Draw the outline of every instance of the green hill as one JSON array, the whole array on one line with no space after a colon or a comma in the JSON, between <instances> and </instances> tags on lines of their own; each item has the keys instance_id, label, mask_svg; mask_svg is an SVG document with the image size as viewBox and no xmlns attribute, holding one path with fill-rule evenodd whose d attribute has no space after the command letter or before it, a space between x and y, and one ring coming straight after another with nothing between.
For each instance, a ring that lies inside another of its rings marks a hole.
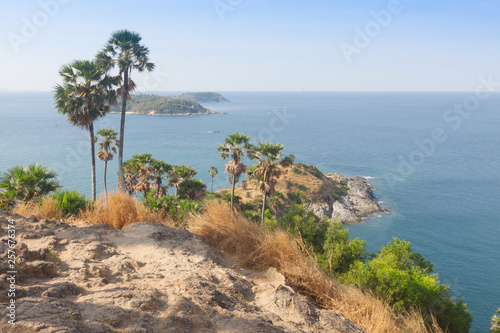
<instances>
[{"instance_id":1,"label":"green hill","mask_svg":"<svg viewBox=\"0 0 500 333\"><path fill-rule=\"evenodd\" d=\"M147 115L199 115L214 114L217 113L205 108L198 103L192 100L175 98L150 94L141 94L139 95L131 95L131 99L127 103L127 108L126 112ZM113 112L121 112L121 103L119 102L116 107L111 108Z\"/></svg>"},{"instance_id":2,"label":"green hill","mask_svg":"<svg viewBox=\"0 0 500 333\"><path fill-rule=\"evenodd\" d=\"M216 103L225 102L229 102L229 100L228 100L221 95L217 93L209 92L192 92L188 93L184 93L175 97L176 99L191 100L200 103L205 103L218 102Z\"/></svg>"}]
</instances>

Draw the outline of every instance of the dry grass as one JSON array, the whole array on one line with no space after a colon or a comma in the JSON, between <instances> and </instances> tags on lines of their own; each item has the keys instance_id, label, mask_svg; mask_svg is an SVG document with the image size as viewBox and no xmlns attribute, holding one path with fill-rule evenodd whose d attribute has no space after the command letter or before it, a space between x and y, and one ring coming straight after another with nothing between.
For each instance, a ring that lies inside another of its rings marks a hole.
<instances>
[{"instance_id":1,"label":"dry grass","mask_svg":"<svg viewBox=\"0 0 500 333\"><path fill-rule=\"evenodd\" d=\"M318 307L338 310L368 333L376 333L409 332L413 333L428 332L425 327L423 318L417 311L405 316L398 316L385 304L371 295L354 288L341 286L335 281L325 276L319 269L313 257L309 255L300 239L293 238L284 231L270 233L254 223L249 221L239 214L233 215L227 204L219 201L214 201L207 204L202 214L194 215L188 223L190 231L201 237L209 244L226 253L231 253L241 266L251 269L263 271L273 267L283 274L288 284ZM441 330L432 330L437 333Z\"/></svg>"},{"instance_id":2,"label":"dry grass","mask_svg":"<svg viewBox=\"0 0 500 333\"><path fill-rule=\"evenodd\" d=\"M123 229L126 225L137 222L147 222L173 226L172 222L163 218L161 213L154 213L148 210L144 205L128 195L121 192L109 194L106 201L102 196L95 202L94 207L88 207L86 211L79 214L79 218L91 224L106 224L117 229Z\"/></svg>"},{"instance_id":3,"label":"dry grass","mask_svg":"<svg viewBox=\"0 0 500 333\"><path fill-rule=\"evenodd\" d=\"M40 219L49 219L58 220L64 218L63 214L61 210L57 208L57 200L46 197L48 198L43 198L41 202L34 201L32 202L22 202L16 205L14 209L14 213L25 216L33 215Z\"/></svg>"}]
</instances>

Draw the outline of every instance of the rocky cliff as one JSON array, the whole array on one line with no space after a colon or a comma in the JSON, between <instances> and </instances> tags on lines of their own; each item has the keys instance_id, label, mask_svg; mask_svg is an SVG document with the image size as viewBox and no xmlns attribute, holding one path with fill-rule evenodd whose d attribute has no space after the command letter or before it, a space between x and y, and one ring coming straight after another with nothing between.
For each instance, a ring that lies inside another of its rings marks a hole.
<instances>
[{"instance_id":1,"label":"rocky cliff","mask_svg":"<svg viewBox=\"0 0 500 333\"><path fill-rule=\"evenodd\" d=\"M125 332L129 333L168 332L363 332L338 312L318 309L285 284L285 279L277 271L255 272L242 269L197 237L186 230L146 223L134 223L121 230L101 225L92 226L65 221L39 220L32 216L27 219L0 211L0 252L2 256L0 273L7 272L8 237L7 228L9 219L14 219L16 246L15 316L17 332ZM5 307L10 301L8 275L4 273L0 278L2 310L2 329L8 327Z\"/></svg>"},{"instance_id":2,"label":"rocky cliff","mask_svg":"<svg viewBox=\"0 0 500 333\"><path fill-rule=\"evenodd\" d=\"M373 188L364 177L347 177L338 173L325 175L316 167L312 165L296 164L284 169L282 176L277 180L276 190L284 194L286 201L282 210L283 212L293 203L302 204L320 218L326 217L336 220L341 223L348 224L357 223L370 214L387 211L380 207L375 199ZM255 181L248 181L237 187L235 193L241 197L243 202L251 202L259 206L262 201L262 195L255 185Z\"/></svg>"}]
</instances>

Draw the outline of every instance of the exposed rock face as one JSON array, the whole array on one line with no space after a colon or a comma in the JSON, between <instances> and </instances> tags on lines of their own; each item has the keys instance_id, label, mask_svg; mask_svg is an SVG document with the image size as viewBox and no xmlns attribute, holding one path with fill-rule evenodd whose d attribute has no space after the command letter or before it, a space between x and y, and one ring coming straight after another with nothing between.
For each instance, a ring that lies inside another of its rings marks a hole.
<instances>
[{"instance_id":1,"label":"exposed rock face","mask_svg":"<svg viewBox=\"0 0 500 333\"><path fill-rule=\"evenodd\" d=\"M116 230L106 226L71 225L60 221L42 220L34 223L15 215L17 236L18 272L16 309L17 325L36 332L129 332L293 332L363 332L340 313L318 309L286 285L284 277L274 270L263 273L246 271L229 262L213 248L194 235L185 230L146 223L131 224L123 230ZM6 232L7 214L0 211L2 239L0 246L2 272L6 271ZM8 299L6 291L8 287L4 273L0 281L2 304ZM0 313L5 318L5 306Z\"/></svg>"},{"instance_id":2,"label":"exposed rock face","mask_svg":"<svg viewBox=\"0 0 500 333\"><path fill-rule=\"evenodd\" d=\"M341 223L348 224L352 224L360 222L362 218L366 217L374 213L386 211L374 200L373 189L368 183L366 179L359 177L350 178L339 174L330 174L326 176L338 182L348 189L344 195L338 197L333 203L329 202L321 203L311 203L305 204L306 210L311 211L319 218L327 217L336 220Z\"/></svg>"}]
</instances>

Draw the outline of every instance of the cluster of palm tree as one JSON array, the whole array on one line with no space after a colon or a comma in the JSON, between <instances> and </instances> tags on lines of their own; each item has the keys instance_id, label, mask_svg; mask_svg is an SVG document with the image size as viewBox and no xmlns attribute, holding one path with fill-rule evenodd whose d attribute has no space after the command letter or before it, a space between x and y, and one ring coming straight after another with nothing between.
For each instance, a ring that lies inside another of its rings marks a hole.
<instances>
[{"instance_id":1,"label":"cluster of palm tree","mask_svg":"<svg viewBox=\"0 0 500 333\"><path fill-rule=\"evenodd\" d=\"M193 199L198 198L203 195L206 189L206 185L201 181L193 178L198 171L190 166L180 165L172 165L164 161L153 158L151 153L142 153L134 155L131 159L124 162L124 174L125 192L132 196L136 193L141 193L145 199L149 193L154 198L159 198L166 195L170 187L174 187L175 191L174 197L178 197L181 193L183 197ZM164 179L168 181L164 186ZM184 192L178 193L180 188Z\"/></svg>"},{"instance_id":2,"label":"cluster of palm tree","mask_svg":"<svg viewBox=\"0 0 500 333\"><path fill-rule=\"evenodd\" d=\"M234 209L234 191L236 183L240 176L245 172L248 179L255 180L258 188L263 193L263 199L261 213L261 224L264 223L265 208L267 203L267 199L275 193L275 186L277 179L281 176L283 168L294 163L294 156L290 154L283 158L284 145L278 143L262 142L255 146L250 143L251 136L241 133L230 133L223 143L221 143L217 149L222 159L230 158L229 162L226 166L225 172L229 174L232 183L231 198L231 209ZM247 168L241 160L246 156L251 160L256 160L256 164ZM279 197L275 200L279 201Z\"/></svg>"},{"instance_id":3,"label":"cluster of palm tree","mask_svg":"<svg viewBox=\"0 0 500 333\"><path fill-rule=\"evenodd\" d=\"M121 30L113 33L104 48L99 52L94 60L76 60L62 67L59 72L63 83L55 85L55 98L57 111L66 116L70 124L89 131L91 153L92 175L92 199L96 200L95 151L94 122L99 118L105 116L112 105L116 104L120 97L122 105L119 140L113 139L118 145L118 158L119 180L122 189L124 186L123 157L124 140L125 114L127 101L130 97L130 92L136 88L136 84L131 79L132 70L136 70L140 72L154 70L154 64L149 61L149 49L140 43L142 38L139 34L126 30ZM111 157L108 147L108 152L101 153L100 157L105 163L105 168ZM116 67L118 71L118 75L111 75L111 71Z\"/></svg>"}]
</instances>

